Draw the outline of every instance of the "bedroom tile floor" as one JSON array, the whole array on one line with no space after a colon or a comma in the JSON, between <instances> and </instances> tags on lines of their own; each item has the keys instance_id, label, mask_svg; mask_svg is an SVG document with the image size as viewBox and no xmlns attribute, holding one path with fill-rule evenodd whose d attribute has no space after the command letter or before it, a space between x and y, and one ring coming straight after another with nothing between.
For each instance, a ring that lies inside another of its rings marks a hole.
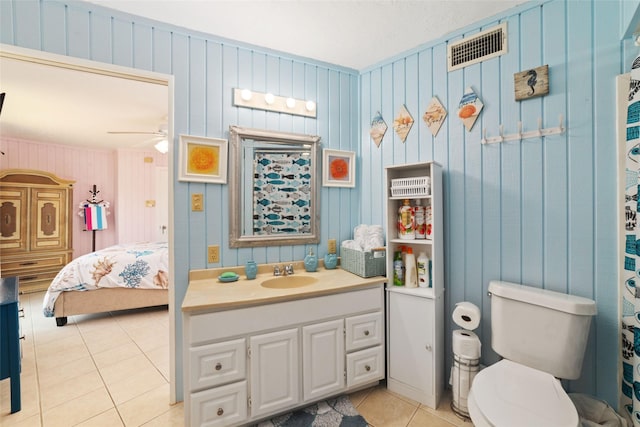
<instances>
[{"instance_id":1,"label":"bedroom tile floor","mask_svg":"<svg viewBox=\"0 0 640 427\"><path fill-rule=\"evenodd\" d=\"M22 396L22 410L10 415L10 380L0 381L0 426L49 427L67 427L72 426L95 427L139 426L183 427L183 404L169 405L169 319L167 310L157 308L69 317L67 326L57 327L54 319L41 316L44 292L20 296L25 315L22 321L22 331L26 338L22 344L23 357L21 378ZM350 397L354 405L372 427L433 427L472 426L471 422L462 420L450 410L450 393L446 395L438 410L433 410L407 398L390 392L383 385L352 393Z\"/></svg>"}]
</instances>

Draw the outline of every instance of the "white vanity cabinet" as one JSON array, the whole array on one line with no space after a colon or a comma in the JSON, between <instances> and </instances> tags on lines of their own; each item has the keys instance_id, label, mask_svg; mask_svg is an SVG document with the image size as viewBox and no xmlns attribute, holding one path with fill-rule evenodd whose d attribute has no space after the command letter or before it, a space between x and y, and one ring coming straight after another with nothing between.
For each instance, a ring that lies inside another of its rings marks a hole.
<instances>
[{"instance_id":1,"label":"white vanity cabinet","mask_svg":"<svg viewBox=\"0 0 640 427\"><path fill-rule=\"evenodd\" d=\"M191 394L190 401L193 409L191 415L191 419L187 425L200 426L226 426L241 423L247 418L247 388L246 381L241 381Z\"/></svg>"},{"instance_id":2,"label":"white vanity cabinet","mask_svg":"<svg viewBox=\"0 0 640 427\"><path fill-rule=\"evenodd\" d=\"M337 392L344 388L344 369L345 363L344 350L345 346L344 339L344 323L343 318L331 321L302 327L303 343L302 353L303 357L303 367L304 401L312 401Z\"/></svg>"},{"instance_id":3,"label":"white vanity cabinet","mask_svg":"<svg viewBox=\"0 0 640 427\"><path fill-rule=\"evenodd\" d=\"M387 383L390 390L408 397L435 409L443 392L444 386L443 325L441 320L443 316L443 298L442 294L435 298L426 297L419 293L409 294L397 290L387 294L388 317L390 321L388 325L389 340L388 345L388 376Z\"/></svg>"},{"instance_id":4,"label":"white vanity cabinet","mask_svg":"<svg viewBox=\"0 0 640 427\"><path fill-rule=\"evenodd\" d=\"M436 162L422 162L410 164L389 166L385 168L386 195L387 287L387 356L387 386L389 390L408 397L435 409L444 390L444 275L442 169ZM393 266L394 254L404 246L411 247L416 258L423 252L431 261L431 286L412 288L394 285ZM398 209L407 198L412 206L418 205L429 207L431 214L431 239L400 239L397 230ZM422 183L425 176L430 184L428 191L423 191Z\"/></svg>"},{"instance_id":5,"label":"white vanity cabinet","mask_svg":"<svg viewBox=\"0 0 640 427\"><path fill-rule=\"evenodd\" d=\"M260 416L277 412L282 409L290 407L298 403L300 399L299 387L298 330L295 328L254 336L250 338L249 356L251 369L251 380L250 384L252 416Z\"/></svg>"},{"instance_id":6,"label":"white vanity cabinet","mask_svg":"<svg viewBox=\"0 0 640 427\"><path fill-rule=\"evenodd\" d=\"M244 338L235 340L201 346L192 349L189 353L190 363L192 367L190 381L193 387L197 389L201 389L244 379L246 376L246 360L244 354L246 345Z\"/></svg>"},{"instance_id":7,"label":"white vanity cabinet","mask_svg":"<svg viewBox=\"0 0 640 427\"><path fill-rule=\"evenodd\" d=\"M352 387L367 383L374 379L384 377L385 366L384 357L384 347L381 345L384 341L384 319L382 311L358 316L353 316L345 319L346 357L346 374L347 386Z\"/></svg>"},{"instance_id":8,"label":"white vanity cabinet","mask_svg":"<svg viewBox=\"0 0 640 427\"><path fill-rule=\"evenodd\" d=\"M251 424L274 415L308 405L316 401L378 383L385 375L384 328L384 283L374 283L366 286L325 295L262 305L222 309L183 311L184 330L185 426L231 426Z\"/></svg>"}]
</instances>

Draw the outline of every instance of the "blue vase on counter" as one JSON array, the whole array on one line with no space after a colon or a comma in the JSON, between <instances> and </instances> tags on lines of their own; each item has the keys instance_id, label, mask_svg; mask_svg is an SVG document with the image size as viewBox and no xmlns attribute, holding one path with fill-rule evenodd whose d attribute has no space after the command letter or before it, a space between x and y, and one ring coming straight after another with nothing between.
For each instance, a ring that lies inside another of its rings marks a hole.
<instances>
[{"instance_id":1,"label":"blue vase on counter","mask_svg":"<svg viewBox=\"0 0 640 427\"><path fill-rule=\"evenodd\" d=\"M247 279L252 280L256 278L257 272L257 265L255 261L250 260L245 263L245 272Z\"/></svg>"},{"instance_id":2,"label":"blue vase on counter","mask_svg":"<svg viewBox=\"0 0 640 427\"><path fill-rule=\"evenodd\" d=\"M309 254L305 256L304 261L304 266L306 271L309 272L315 272L317 269L318 261L316 256L313 252L313 249L309 249Z\"/></svg>"},{"instance_id":3,"label":"blue vase on counter","mask_svg":"<svg viewBox=\"0 0 640 427\"><path fill-rule=\"evenodd\" d=\"M324 258L324 265L326 269L335 269L337 265L337 254L333 253L327 253Z\"/></svg>"}]
</instances>

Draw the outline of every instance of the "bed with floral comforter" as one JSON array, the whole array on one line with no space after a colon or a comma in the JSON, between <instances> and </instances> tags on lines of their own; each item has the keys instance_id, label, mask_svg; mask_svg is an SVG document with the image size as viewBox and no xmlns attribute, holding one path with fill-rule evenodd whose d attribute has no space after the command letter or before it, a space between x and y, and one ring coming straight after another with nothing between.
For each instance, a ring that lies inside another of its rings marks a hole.
<instances>
[{"instance_id":1,"label":"bed with floral comforter","mask_svg":"<svg viewBox=\"0 0 640 427\"><path fill-rule=\"evenodd\" d=\"M100 290L104 292L100 296L109 296L103 291L110 289L119 289L118 297L113 300L119 300L122 293L121 289L166 291L168 287L168 242L146 242L142 243L116 245L78 257L63 268L54 279L48 289L43 301L43 309L45 317L53 317L72 313L60 313L56 301L64 295L71 293L75 294ZM126 302L121 305L117 304L111 309L130 308ZM97 311L110 311L102 307ZM155 305L155 298L149 303ZM88 307L85 312L93 312Z\"/></svg>"}]
</instances>

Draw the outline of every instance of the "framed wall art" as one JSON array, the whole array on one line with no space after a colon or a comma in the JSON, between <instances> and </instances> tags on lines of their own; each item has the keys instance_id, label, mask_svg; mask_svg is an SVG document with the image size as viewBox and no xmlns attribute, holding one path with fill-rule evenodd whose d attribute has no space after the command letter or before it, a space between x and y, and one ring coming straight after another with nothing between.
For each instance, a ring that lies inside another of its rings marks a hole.
<instances>
[{"instance_id":1,"label":"framed wall art","mask_svg":"<svg viewBox=\"0 0 640 427\"><path fill-rule=\"evenodd\" d=\"M471 87L469 87L465 90L464 94L459 103L458 112L458 116L467 130L470 132L480 113L483 108L483 103Z\"/></svg>"},{"instance_id":2,"label":"framed wall art","mask_svg":"<svg viewBox=\"0 0 640 427\"><path fill-rule=\"evenodd\" d=\"M386 132L388 127L381 115L379 110L372 119L370 131L370 135L377 147L379 147Z\"/></svg>"},{"instance_id":3,"label":"framed wall art","mask_svg":"<svg viewBox=\"0 0 640 427\"><path fill-rule=\"evenodd\" d=\"M180 135L179 160L179 181L185 181L226 184L227 180L227 171L228 141L224 139L211 138L185 135Z\"/></svg>"},{"instance_id":4,"label":"framed wall art","mask_svg":"<svg viewBox=\"0 0 640 427\"><path fill-rule=\"evenodd\" d=\"M323 186L330 187L355 187L355 174L356 170L355 157L355 152L327 149L323 149Z\"/></svg>"},{"instance_id":5,"label":"framed wall art","mask_svg":"<svg viewBox=\"0 0 640 427\"><path fill-rule=\"evenodd\" d=\"M548 65L542 66L520 72L514 74L514 90L515 100L518 101L524 100L535 97L548 95L549 91L549 76Z\"/></svg>"}]
</instances>

